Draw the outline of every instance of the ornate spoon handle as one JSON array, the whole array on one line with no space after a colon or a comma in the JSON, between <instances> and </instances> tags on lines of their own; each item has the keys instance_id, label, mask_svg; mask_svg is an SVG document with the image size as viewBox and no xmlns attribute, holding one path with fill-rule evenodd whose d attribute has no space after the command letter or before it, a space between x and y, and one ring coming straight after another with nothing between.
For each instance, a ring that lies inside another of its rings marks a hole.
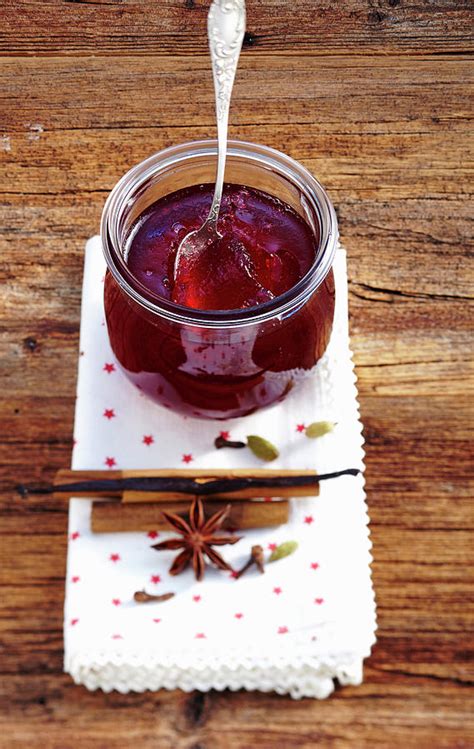
<instances>
[{"instance_id":1,"label":"ornate spoon handle","mask_svg":"<svg viewBox=\"0 0 474 749\"><path fill-rule=\"evenodd\" d=\"M208 15L208 38L213 70L216 106L218 145L218 161L214 197L207 221L216 223L218 217L222 195L226 159L228 122L231 94L241 48L244 36L246 15L245 8L245 0L213 0Z\"/></svg>"}]
</instances>

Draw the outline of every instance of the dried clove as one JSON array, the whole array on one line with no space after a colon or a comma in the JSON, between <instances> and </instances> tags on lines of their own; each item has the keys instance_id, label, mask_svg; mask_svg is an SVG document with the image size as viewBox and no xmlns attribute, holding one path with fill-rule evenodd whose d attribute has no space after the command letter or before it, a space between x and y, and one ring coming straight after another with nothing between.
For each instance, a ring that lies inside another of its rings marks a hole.
<instances>
[{"instance_id":1,"label":"dried clove","mask_svg":"<svg viewBox=\"0 0 474 749\"><path fill-rule=\"evenodd\" d=\"M143 590L141 591L136 591L133 596L135 601L139 603L158 602L163 602L168 600L175 596L175 592L170 592L159 595L150 594Z\"/></svg>"},{"instance_id":2,"label":"dried clove","mask_svg":"<svg viewBox=\"0 0 474 749\"><path fill-rule=\"evenodd\" d=\"M235 577L240 578L251 566L255 564L260 573L264 574L264 554L263 547L259 545L254 545L251 549L251 554L249 559L245 565L236 573Z\"/></svg>"},{"instance_id":3,"label":"dried clove","mask_svg":"<svg viewBox=\"0 0 474 749\"><path fill-rule=\"evenodd\" d=\"M256 566L260 573L264 574L264 554L263 547L259 545L252 546L251 554L254 560Z\"/></svg>"},{"instance_id":4,"label":"dried clove","mask_svg":"<svg viewBox=\"0 0 474 749\"><path fill-rule=\"evenodd\" d=\"M232 441L227 439L220 435L215 439L214 444L217 449L226 448L232 448L239 449L244 448L247 446L245 442L239 441Z\"/></svg>"}]
</instances>

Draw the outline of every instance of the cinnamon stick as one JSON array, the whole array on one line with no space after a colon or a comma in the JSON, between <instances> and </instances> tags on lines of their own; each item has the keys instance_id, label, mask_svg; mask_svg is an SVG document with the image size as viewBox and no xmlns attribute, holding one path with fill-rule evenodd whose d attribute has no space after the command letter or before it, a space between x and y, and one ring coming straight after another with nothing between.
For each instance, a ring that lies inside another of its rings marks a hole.
<instances>
[{"instance_id":1,"label":"cinnamon stick","mask_svg":"<svg viewBox=\"0 0 474 749\"><path fill-rule=\"evenodd\" d=\"M102 501L93 503L91 518L91 530L96 533L165 530L169 530L169 526L162 516L163 510L186 516L189 511L189 500L187 501L169 502L157 504L148 503L126 504ZM243 500L238 502L232 503L230 512L225 521L223 527L227 529L237 528L242 530L252 528L269 527L287 523L289 516L289 500L270 502ZM225 501L210 501L206 500L204 504L206 516L222 509L229 503Z\"/></svg>"}]
</instances>

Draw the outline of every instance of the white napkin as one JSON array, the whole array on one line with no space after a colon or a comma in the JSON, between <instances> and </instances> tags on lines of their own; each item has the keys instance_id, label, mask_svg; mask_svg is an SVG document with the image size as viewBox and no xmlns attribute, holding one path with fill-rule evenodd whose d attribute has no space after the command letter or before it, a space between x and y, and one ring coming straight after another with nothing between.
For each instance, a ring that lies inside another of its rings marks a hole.
<instances>
[{"instance_id":1,"label":"white napkin","mask_svg":"<svg viewBox=\"0 0 474 749\"><path fill-rule=\"evenodd\" d=\"M319 498L293 500L290 521L281 527L243 532L244 538L234 546L222 547L222 554L236 569L243 565L253 544L260 543L267 551L285 540L296 540L300 546L292 556L267 565L264 576L253 570L236 581L228 573L208 568L203 582L195 582L191 569L173 578L167 572L176 552L156 552L150 545L168 536L166 532L91 534L89 500L71 500L64 628L66 672L88 688L126 692L160 688L258 690L322 698L332 693L335 677L342 683L360 684L362 677L362 664L375 640L375 606L369 567L371 560L363 477L342 477L321 483ZM121 373L110 348L105 327L102 296L105 267L99 237L92 238L86 246L75 428L74 469L181 467L262 467L262 463L247 450L216 450L213 441L222 430L237 440L254 433L267 437L280 448L280 457L271 467L314 468L320 473L351 467L363 468L363 442L348 334L346 253L338 248L334 266L337 298L334 329L328 349L317 368L317 374L281 403L262 413L225 422L195 420L179 416L147 400ZM338 422L334 432L314 441L305 436L303 426L320 419ZM164 603L136 604L132 594L144 588L153 593L175 591L175 597Z\"/></svg>"}]
</instances>

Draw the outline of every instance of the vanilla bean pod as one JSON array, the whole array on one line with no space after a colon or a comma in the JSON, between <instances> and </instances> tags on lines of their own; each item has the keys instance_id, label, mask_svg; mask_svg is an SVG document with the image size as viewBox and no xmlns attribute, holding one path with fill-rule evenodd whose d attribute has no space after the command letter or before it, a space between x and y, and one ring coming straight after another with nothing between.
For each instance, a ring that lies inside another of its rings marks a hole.
<instances>
[{"instance_id":1,"label":"vanilla bean pod","mask_svg":"<svg viewBox=\"0 0 474 749\"><path fill-rule=\"evenodd\" d=\"M360 473L359 469L350 468L325 474L308 473L304 474L279 475L270 471L264 476L221 476L213 477L213 470L209 470L209 480L204 481L197 477L180 476L167 475L155 476L121 476L108 478L106 472L99 478L75 478L75 471L59 472L66 475L71 479L64 482L59 481L54 485L21 485L17 487L18 492L24 499L30 495L52 493L72 496L76 494L100 494L110 496L120 496L121 492L134 491L146 493L172 493L205 497L212 495L223 495L248 490L254 491L271 489L276 495L279 488L285 490L286 495L293 489L309 487L321 481L348 475L356 476Z\"/></svg>"}]
</instances>

